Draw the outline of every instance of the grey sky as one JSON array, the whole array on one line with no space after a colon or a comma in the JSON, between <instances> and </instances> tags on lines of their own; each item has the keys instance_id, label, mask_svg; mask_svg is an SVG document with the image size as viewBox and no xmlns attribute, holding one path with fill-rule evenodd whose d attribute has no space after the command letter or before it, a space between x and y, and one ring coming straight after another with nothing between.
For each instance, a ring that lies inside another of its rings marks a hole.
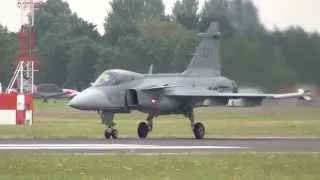
<instances>
[{"instance_id":1,"label":"grey sky","mask_svg":"<svg viewBox=\"0 0 320 180\"><path fill-rule=\"evenodd\" d=\"M320 20L317 18L320 17L320 0L252 0L258 8L260 17L262 21L267 27L272 29L275 25L281 29L282 29L291 25L299 25L308 31L314 31L316 30L320 32ZM106 15L107 10L109 10L109 0L64 0L69 2L72 11L77 12L79 16L85 19L98 25L99 30L102 31L102 24ZM18 0L0 0L0 24L7 26L11 31L17 31L19 27L20 21L20 12L16 4ZM166 12L169 13L175 0L164 0L166 7ZM203 4L204 0L200 0L201 4Z\"/></svg>"}]
</instances>

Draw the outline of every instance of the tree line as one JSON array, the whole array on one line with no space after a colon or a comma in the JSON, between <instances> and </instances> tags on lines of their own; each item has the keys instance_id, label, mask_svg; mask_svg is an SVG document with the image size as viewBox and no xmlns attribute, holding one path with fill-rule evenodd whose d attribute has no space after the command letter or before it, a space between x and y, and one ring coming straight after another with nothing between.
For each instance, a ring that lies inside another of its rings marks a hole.
<instances>
[{"instance_id":1,"label":"tree line","mask_svg":"<svg viewBox=\"0 0 320 180\"><path fill-rule=\"evenodd\" d=\"M106 16L104 24L105 34L99 34L96 25L82 19L70 10L68 3L61 0L48 0L43 7L36 12L35 23L35 28L37 39L35 52L38 54L40 62L39 70L36 74L36 83L55 83L60 86L82 89L88 86L104 70L114 68L121 68L138 72L147 73L149 65L154 64L154 72L181 72L186 68L199 41L196 33L205 31L212 21L219 22L222 35L221 49L222 57L222 70L223 74L237 81L241 85L252 86L258 86L268 89L273 89L283 85L300 83L309 84L320 84L320 77L318 73L320 50L320 37L318 33L308 33L300 27L291 27L285 30L275 29L271 31L266 29L259 20L257 8L252 2L243 0L207 0L201 9L198 0L176 0L171 15L165 14L165 6L161 0L114 0L110 1L111 11ZM13 58L18 52L18 34L9 31L4 27L0 25L0 82L7 84L11 77L14 69L12 65Z\"/></svg>"}]
</instances>

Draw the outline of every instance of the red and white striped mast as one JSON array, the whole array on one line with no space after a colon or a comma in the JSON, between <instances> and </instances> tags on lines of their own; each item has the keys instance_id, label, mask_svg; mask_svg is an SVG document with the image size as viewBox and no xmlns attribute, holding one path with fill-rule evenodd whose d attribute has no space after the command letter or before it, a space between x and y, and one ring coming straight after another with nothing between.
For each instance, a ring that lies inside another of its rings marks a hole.
<instances>
[{"instance_id":1,"label":"red and white striped mast","mask_svg":"<svg viewBox=\"0 0 320 180\"><path fill-rule=\"evenodd\" d=\"M15 61L16 69L8 87L7 92L13 89L13 85L17 85L17 88L21 94L24 93L29 93L34 94L34 76L35 68L38 64L38 60L36 56L34 51L35 47L35 41L34 22L35 10L43 6L43 2L35 0L18 0L17 4L21 11L21 25L19 33L19 54Z\"/></svg>"}]
</instances>

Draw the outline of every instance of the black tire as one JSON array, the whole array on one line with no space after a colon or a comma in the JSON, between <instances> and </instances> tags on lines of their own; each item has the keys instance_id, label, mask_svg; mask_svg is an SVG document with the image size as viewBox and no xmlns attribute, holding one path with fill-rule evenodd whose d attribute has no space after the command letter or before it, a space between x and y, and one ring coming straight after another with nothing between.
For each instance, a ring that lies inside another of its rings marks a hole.
<instances>
[{"instance_id":1,"label":"black tire","mask_svg":"<svg viewBox=\"0 0 320 180\"><path fill-rule=\"evenodd\" d=\"M112 131L111 135L113 139L118 139L118 134L119 134L117 130L116 129L112 130Z\"/></svg>"},{"instance_id":2,"label":"black tire","mask_svg":"<svg viewBox=\"0 0 320 180\"><path fill-rule=\"evenodd\" d=\"M203 124L201 123L196 123L194 126L193 133L194 131L194 135L196 139L203 139L205 135L205 128Z\"/></svg>"},{"instance_id":3,"label":"black tire","mask_svg":"<svg viewBox=\"0 0 320 180\"><path fill-rule=\"evenodd\" d=\"M110 139L112 135L112 133L110 133L110 130L106 129L104 133L105 140L106 139Z\"/></svg>"},{"instance_id":4,"label":"black tire","mask_svg":"<svg viewBox=\"0 0 320 180\"><path fill-rule=\"evenodd\" d=\"M147 123L143 122L141 122L138 127L138 134L139 138L144 139L147 137L149 131L149 127L148 127Z\"/></svg>"}]
</instances>

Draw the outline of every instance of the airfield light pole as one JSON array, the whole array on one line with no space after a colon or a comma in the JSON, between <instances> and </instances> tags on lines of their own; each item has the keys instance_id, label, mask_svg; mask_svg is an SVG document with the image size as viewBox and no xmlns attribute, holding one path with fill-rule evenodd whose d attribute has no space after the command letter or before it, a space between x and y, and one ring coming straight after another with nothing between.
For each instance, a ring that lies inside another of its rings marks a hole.
<instances>
[{"instance_id":1,"label":"airfield light pole","mask_svg":"<svg viewBox=\"0 0 320 180\"><path fill-rule=\"evenodd\" d=\"M38 60L36 55L34 51L35 45L35 41L34 22L35 10L41 8L45 4L41 1L31 0L18 0L17 4L21 11L21 25L19 33L19 54L16 58L14 62L16 69L8 87L7 92L11 90L16 83L18 89L20 93L29 93L34 94L34 75L35 69L38 65Z\"/></svg>"}]
</instances>

